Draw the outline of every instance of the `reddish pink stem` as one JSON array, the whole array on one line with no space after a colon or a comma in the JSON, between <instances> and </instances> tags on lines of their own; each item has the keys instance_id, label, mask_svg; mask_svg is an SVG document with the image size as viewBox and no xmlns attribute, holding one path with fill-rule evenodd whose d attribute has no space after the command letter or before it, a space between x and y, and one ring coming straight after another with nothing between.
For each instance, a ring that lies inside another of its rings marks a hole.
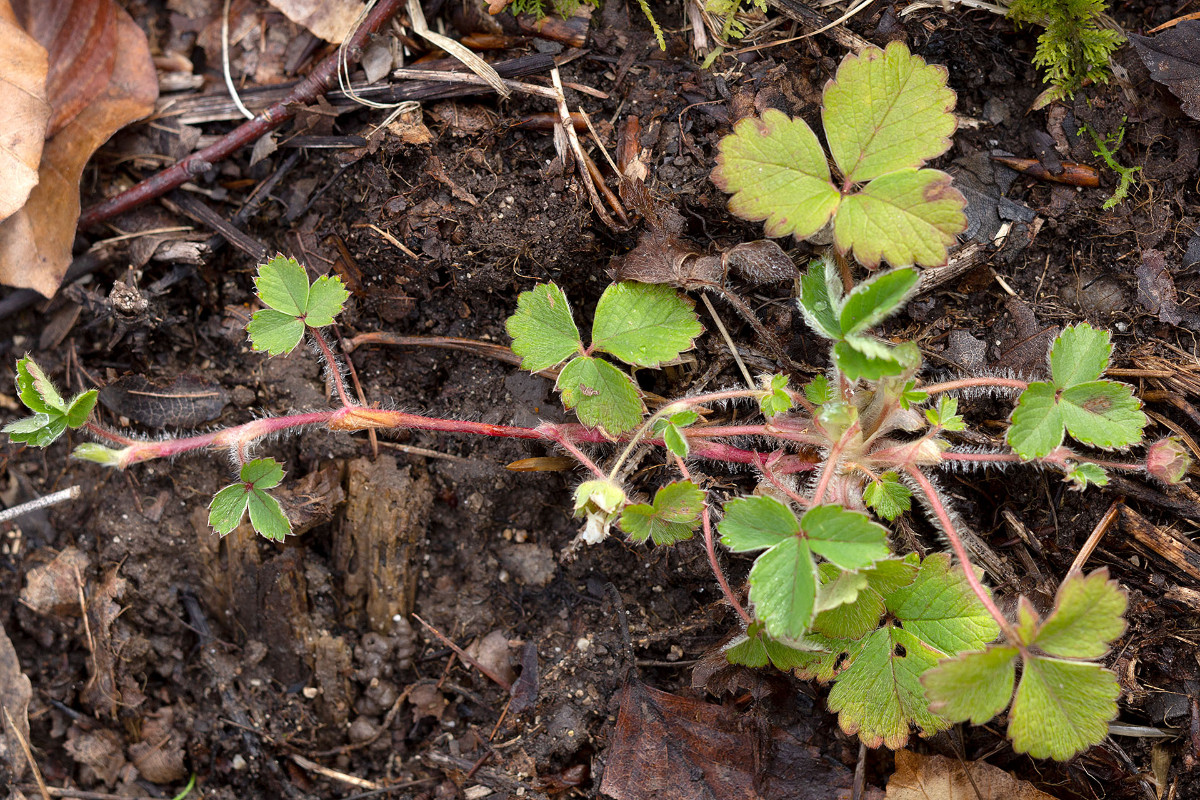
<instances>
[{"instance_id":1,"label":"reddish pink stem","mask_svg":"<svg viewBox=\"0 0 1200 800\"><path fill-rule=\"evenodd\" d=\"M711 523L710 512L706 495L701 514L702 528L707 554L711 568L725 597L748 627L752 622L752 618L739 602L733 592L717 559ZM673 456L683 477L687 480L693 480L684 462L677 456Z\"/></svg>"},{"instance_id":2,"label":"reddish pink stem","mask_svg":"<svg viewBox=\"0 0 1200 800\"><path fill-rule=\"evenodd\" d=\"M932 395L945 392L978 387L1002 387L1023 390L1028 388L1028 382L1020 380L994 377L978 377L976 378L968 378L917 387L920 390Z\"/></svg>"},{"instance_id":3,"label":"reddish pink stem","mask_svg":"<svg viewBox=\"0 0 1200 800\"><path fill-rule=\"evenodd\" d=\"M331 349L318 328L312 327L307 329L312 334L320 349L332 382L342 403L343 407L350 407L352 404L346 392L340 370Z\"/></svg>"},{"instance_id":4,"label":"reddish pink stem","mask_svg":"<svg viewBox=\"0 0 1200 800\"><path fill-rule=\"evenodd\" d=\"M990 614L996 621L1010 643L1020 646L1020 640L1015 629L996 605L991 595L981 583L967 554L964 546L949 515L936 490L926 476L917 467L905 466L906 471L922 491L961 563L969 584L973 591Z\"/></svg>"}]
</instances>

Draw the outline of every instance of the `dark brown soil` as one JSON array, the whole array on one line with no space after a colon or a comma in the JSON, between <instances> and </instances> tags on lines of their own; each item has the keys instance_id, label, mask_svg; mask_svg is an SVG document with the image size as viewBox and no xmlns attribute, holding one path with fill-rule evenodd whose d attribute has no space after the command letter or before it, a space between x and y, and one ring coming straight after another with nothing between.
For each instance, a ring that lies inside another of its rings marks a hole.
<instances>
[{"instance_id":1,"label":"dark brown soil","mask_svg":"<svg viewBox=\"0 0 1200 800\"><path fill-rule=\"evenodd\" d=\"M671 549L634 548L615 537L564 559L578 525L569 515L574 474L509 472L504 464L550 452L529 443L411 434L381 442L376 463L367 438L312 431L261 448L286 463L294 503L312 516L311 529L278 545L239 530L222 542L205 525L207 499L231 478L223 455L196 455L116 473L66 460L66 444L43 453L5 446L6 504L79 484L80 499L8 525L0 588L4 626L33 685L30 743L48 784L138 796L172 797L194 772L204 798L346 797L398 783L390 797L494 797L598 796L627 666L608 585L621 595L643 681L662 690L690 694L691 665L736 628L696 541ZM947 65L965 123L940 166L1002 185L1010 231L1000 249L915 301L891 332L917 338L931 370L1040 370L1056 326L1085 319L1114 330L1118 368L1172 371L1132 377L1158 419L1152 434L1195 433L1200 371L1194 329L1161 321L1140 298L1137 270L1148 250L1162 253L1183 309L1196 310L1197 269L1183 260L1197 233L1199 128L1127 49L1118 56L1129 77L1047 111L1027 112L1042 85L1030 62L1034 36L981 11L923 11L898 20L893 7L876 5L849 24L875 45L900 39L929 61ZM356 281L340 336L376 331L461 337L502 343L517 293L550 278L562 284L584 319L605 285L610 260L632 248L637 231L610 232L594 214L574 177L561 172L550 134L511 127L524 114L553 110L542 99L456 100L464 116L494 115L483 131L465 132L446 115L426 117L433 144L409 145L392 136L348 166L338 151L309 149L245 230L269 246ZM149 301L145 314L114 318L107 296L119 278L145 290L176 266L153 261L127 275L134 253L112 250L91 282L4 322L0 364L29 352L73 391L134 373L162 383L191 373L221 387L231 399L213 425L325 405L320 369L309 353L267 361L243 340L255 261L227 246ZM697 245L718 248L761 237L760 227L733 220L708 177L717 141L738 117L772 107L816 121L820 90L844 53L822 35L700 68L681 32L660 53L639 14L613 0L594 22L591 48L564 68L563 78L607 93L607 100L574 93L614 146L611 119L639 115L656 191L683 210ZM1064 766L1013 755L999 726L958 729L912 746L1000 765L1061 798L1150 798L1154 774L1172 798L1200 797L1199 587L1195 568L1137 549L1118 523L1102 541L1088 566L1106 566L1131 592L1130 628L1111 657L1123 687L1120 722L1168 729L1180 739L1113 738ZM1130 482L1077 495L1051 475L1031 470L945 476L960 514L1009 567L1015 580L997 591L1047 601L1096 523L1119 497L1149 521L1189 536L1197 530L1195 495ZM367 402L516 426L565 417L549 382L488 358L436 349L363 346L351 356ZM1109 212L1100 208L1112 188L1081 190L1014 176L980 156L998 150L1031 157L1035 134L1063 140L1071 160L1100 166L1079 124L1113 132L1126 120L1120 161L1143 168L1133 196ZM859 747L823 708L824 688L776 675L773 693L712 698L781 722L805 716L808 744L853 771ZM493 634L490 660L519 668L523 645L534 645L540 686L534 709L506 715L507 693L462 663L404 612L411 610L463 646ZM32 573L70 546L78 550L89 625L67 601L41 614L17 600ZM788 292L740 287L796 361L820 369L823 355L793 311ZM371 607L355 545L364 537L396 539L394 617ZM235 185L216 209L229 219L248 191L237 180L271 175L289 152L283 150L251 168L247 152L212 174L202 188ZM664 395L687 390L727 349L711 332L700 340L695 365L646 379L644 387ZM1119 22L1142 31L1190 9L1132 4L1115 10ZM333 134L366 134L380 117L364 110L338 118ZM892 768L888 751L867 755L868 784L882 788ZM918 517L896 539L940 549L931 527ZM724 321L752 354L764 351L732 310L717 303ZM158 209L121 230L181 224ZM139 19L166 30L172 18L149 3ZM137 757L148 743L174 759L166 768ZM978 420L1001 420L1008 410L981 404L970 409ZM392 529L361 521L387 501ZM122 174L105 165L93 188L100 195ZM654 9L673 28L684 14L674 2ZM155 436L178 426L152 429L104 412L111 421ZM736 368L727 363L709 388L737 383ZM716 475L727 487L751 487L752 475ZM636 479L653 488L658 470L649 459ZM743 579L749 561L729 556L731 578ZM391 244L368 225L390 232L417 258ZM141 147L136 129L112 147ZM371 782L353 785L312 765ZM764 354L751 368L774 369Z\"/></svg>"}]
</instances>

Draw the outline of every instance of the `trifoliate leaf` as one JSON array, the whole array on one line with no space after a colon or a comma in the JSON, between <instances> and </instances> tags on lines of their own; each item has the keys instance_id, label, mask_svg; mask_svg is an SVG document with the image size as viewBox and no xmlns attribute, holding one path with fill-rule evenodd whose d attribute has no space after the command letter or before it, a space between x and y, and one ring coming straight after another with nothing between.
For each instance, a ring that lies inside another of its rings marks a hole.
<instances>
[{"instance_id":1,"label":"trifoliate leaf","mask_svg":"<svg viewBox=\"0 0 1200 800\"><path fill-rule=\"evenodd\" d=\"M1112 381L1094 381L1071 386L1061 391L1059 404L1066 429L1076 440L1105 449L1124 447L1140 441L1148 419L1141 409L1141 402L1133 396L1133 390L1129 385Z\"/></svg>"},{"instance_id":2,"label":"trifoliate leaf","mask_svg":"<svg viewBox=\"0 0 1200 800\"><path fill-rule=\"evenodd\" d=\"M1115 675L1098 664L1041 657L1033 657L1026 660L1009 717L1008 735L1016 751L1037 758L1051 758L1065 760L1102 741L1108 735L1108 723L1116 717L1120 689Z\"/></svg>"},{"instance_id":3,"label":"trifoliate leaf","mask_svg":"<svg viewBox=\"0 0 1200 800\"><path fill-rule=\"evenodd\" d=\"M956 96L947 86L947 71L944 67L928 65L919 57L912 55L904 44L894 41L884 50L872 48L843 59L834 79L825 88L823 118L827 141L836 164L847 182L864 182L905 167L915 167L949 150L956 123L952 112Z\"/></svg>"},{"instance_id":4,"label":"trifoliate leaf","mask_svg":"<svg viewBox=\"0 0 1200 800\"><path fill-rule=\"evenodd\" d=\"M307 325L316 328L324 327L332 324L335 317L342 312L349 293L338 276L320 276L311 286L303 322Z\"/></svg>"},{"instance_id":5,"label":"trifoliate leaf","mask_svg":"<svg viewBox=\"0 0 1200 800\"><path fill-rule=\"evenodd\" d=\"M798 304L808 324L817 334L829 339L838 340L842 335L839 318L840 308L840 277L834 276L839 282L836 287L831 286L830 276L833 271L830 259L819 259L810 262L809 269L801 278Z\"/></svg>"},{"instance_id":6,"label":"trifoliate leaf","mask_svg":"<svg viewBox=\"0 0 1200 800\"><path fill-rule=\"evenodd\" d=\"M744 219L764 222L767 236L778 237L793 233L799 240L812 236L830 220L838 206L840 195L831 182L825 154L814 132L803 120L790 118L781 111L769 109L759 118L745 118L735 125L732 134L723 138L718 146L717 165L712 174L713 183L732 196L729 201L729 211Z\"/></svg>"},{"instance_id":7,"label":"trifoliate leaf","mask_svg":"<svg viewBox=\"0 0 1200 800\"><path fill-rule=\"evenodd\" d=\"M16 385L17 393L23 403L33 412L52 414L56 412L61 414L66 412L66 404L54 385L39 365L27 355L16 362Z\"/></svg>"},{"instance_id":8,"label":"trifoliate leaf","mask_svg":"<svg viewBox=\"0 0 1200 800\"><path fill-rule=\"evenodd\" d=\"M807 540L790 535L760 555L756 560L749 574L750 591L749 598L757 617L764 622L768 634L775 638L800 639L808 629L813 617L817 583L817 570Z\"/></svg>"},{"instance_id":9,"label":"trifoliate leaf","mask_svg":"<svg viewBox=\"0 0 1200 800\"><path fill-rule=\"evenodd\" d=\"M1128 599L1115 580L1110 580L1108 570L1102 567L1085 577L1076 573L1069 576L1059 589L1054 610L1038 629L1032 643L1050 655L1068 658L1098 658L1108 652L1110 643L1121 635L1126 627L1124 616Z\"/></svg>"},{"instance_id":10,"label":"trifoliate leaf","mask_svg":"<svg viewBox=\"0 0 1200 800\"><path fill-rule=\"evenodd\" d=\"M776 374L763 379L763 387L768 392L759 399L760 408L764 416L769 419L786 412L792 408L793 403L791 395L787 390L788 384L788 376L780 374Z\"/></svg>"},{"instance_id":11,"label":"trifoliate leaf","mask_svg":"<svg viewBox=\"0 0 1200 800\"><path fill-rule=\"evenodd\" d=\"M748 552L770 548L789 538L795 538L800 531L800 526L791 510L774 498L760 496L735 498L724 505L724 518L718 525L718 531L721 535L721 542L735 552Z\"/></svg>"},{"instance_id":12,"label":"trifoliate leaf","mask_svg":"<svg viewBox=\"0 0 1200 800\"><path fill-rule=\"evenodd\" d=\"M96 443L86 442L77 446L72 452L72 457L81 460L109 466L120 466L124 451L112 449Z\"/></svg>"},{"instance_id":13,"label":"trifoliate leaf","mask_svg":"<svg viewBox=\"0 0 1200 800\"><path fill-rule=\"evenodd\" d=\"M592 347L612 354L624 362L643 367L656 367L691 348L694 340L703 330L690 299L682 296L665 284L650 284L627 281L610 285L603 293L596 308L592 334Z\"/></svg>"},{"instance_id":14,"label":"trifoliate leaf","mask_svg":"<svg viewBox=\"0 0 1200 800\"><path fill-rule=\"evenodd\" d=\"M227 535L233 531L240 522L245 512L249 499L249 492L243 483L228 485L216 493L210 505L209 518L208 523L216 532L223 536Z\"/></svg>"},{"instance_id":15,"label":"trifoliate leaf","mask_svg":"<svg viewBox=\"0 0 1200 800\"><path fill-rule=\"evenodd\" d=\"M561 371L556 383L566 408L575 410L580 422L589 427L598 427L614 436L636 428L642 419L644 407L632 379L608 362L590 357L578 357L569 362Z\"/></svg>"},{"instance_id":16,"label":"trifoliate leaf","mask_svg":"<svg viewBox=\"0 0 1200 800\"><path fill-rule=\"evenodd\" d=\"M898 474L894 471L889 471L880 475L878 480L874 480L864 489L863 498L864 504L882 518L891 521L911 508L912 491L900 481Z\"/></svg>"},{"instance_id":17,"label":"trifoliate leaf","mask_svg":"<svg viewBox=\"0 0 1200 800\"><path fill-rule=\"evenodd\" d=\"M232 484L218 491L210 505L209 525L222 535L227 535L239 524L245 512L249 506L251 523L255 530L266 538L281 541L291 532L290 523L276 500L264 491L281 483L284 474L281 463L271 458L251 460L242 466L239 473L239 483Z\"/></svg>"},{"instance_id":18,"label":"trifoliate leaf","mask_svg":"<svg viewBox=\"0 0 1200 800\"><path fill-rule=\"evenodd\" d=\"M958 400L944 395L939 398L937 406L926 410L926 416L931 426L939 426L945 430L952 431L962 431L966 427L964 419L957 414Z\"/></svg>"},{"instance_id":19,"label":"trifoliate leaf","mask_svg":"<svg viewBox=\"0 0 1200 800\"><path fill-rule=\"evenodd\" d=\"M1109 483L1108 473L1101 467L1090 462L1083 462L1074 465L1066 475L1066 479L1073 484L1072 488L1083 491L1088 485L1105 486Z\"/></svg>"},{"instance_id":20,"label":"trifoliate leaf","mask_svg":"<svg viewBox=\"0 0 1200 800\"><path fill-rule=\"evenodd\" d=\"M840 313L840 328L843 335L860 333L876 326L880 322L903 307L919 283L919 273L914 268L901 268L877 274L868 280L854 287L846 297Z\"/></svg>"},{"instance_id":21,"label":"trifoliate leaf","mask_svg":"<svg viewBox=\"0 0 1200 800\"><path fill-rule=\"evenodd\" d=\"M261 489L253 488L247 496L247 505L252 526L259 534L268 539L283 542L291 532L290 522L277 499Z\"/></svg>"},{"instance_id":22,"label":"trifoliate leaf","mask_svg":"<svg viewBox=\"0 0 1200 800\"><path fill-rule=\"evenodd\" d=\"M1098 380L1109 365L1112 349L1110 331L1093 329L1087 322L1064 328L1052 343L1049 357L1054 384L1060 389Z\"/></svg>"},{"instance_id":23,"label":"trifoliate leaf","mask_svg":"<svg viewBox=\"0 0 1200 800\"><path fill-rule=\"evenodd\" d=\"M282 255L278 255L258 267L258 273L254 280L258 297L267 306L289 316L298 318L307 311L310 286L306 271L296 260Z\"/></svg>"},{"instance_id":24,"label":"trifoliate leaf","mask_svg":"<svg viewBox=\"0 0 1200 800\"><path fill-rule=\"evenodd\" d=\"M827 377L823 375L818 375L804 386L804 393L809 402L817 406L821 406L833 400L836 396L836 392Z\"/></svg>"},{"instance_id":25,"label":"trifoliate leaf","mask_svg":"<svg viewBox=\"0 0 1200 800\"><path fill-rule=\"evenodd\" d=\"M252 350L261 352L265 351L271 356L292 352L304 337L305 325L299 318L274 309L260 309L253 314L246 328L251 344Z\"/></svg>"},{"instance_id":26,"label":"trifoliate leaf","mask_svg":"<svg viewBox=\"0 0 1200 800\"><path fill-rule=\"evenodd\" d=\"M1062 413L1056 399L1057 390L1049 383L1033 382L1023 391L1011 417L1011 421L1006 434L1006 441L1022 459L1029 460L1043 457L1062 444L1065 429Z\"/></svg>"},{"instance_id":27,"label":"trifoliate leaf","mask_svg":"<svg viewBox=\"0 0 1200 800\"><path fill-rule=\"evenodd\" d=\"M1015 681L1015 667L1018 651L1014 646L998 646L987 650L964 653L954 658L944 659L922 677L922 682L930 699L930 710L952 722L970 721L977 725L985 723L1007 708L1011 700Z\"/></svg>"},{"instance_id":28,"label":"trifoliate leaf","mask_svg":"<svg viewBox=\"0 0 1200 800\"><path fill-rule=\"evenodd\" d=\"M1 432L8 434L12 441L38 447L46 447L62 435L68 427L73 429L83 426L96 403L98 394L94 389L79 394L67 403L38 364L27 356L16 362L16 382L17 394L33 415L5 425Z\"/></svg>"},{"instance_id":29,"label":"trifoliate leaf","mask_svg":"<svg viewBox=\"0 0 1200 800\"><path fill-rule=\"evenodd\" d=\"M655 545L664 546L690 539L700 523L700 517L705 501L705 493L692 481L678 481L659 488L656 493L652 505L645 503L626 506L621 513L619 525L634 543L643 543L649 538Z\"/></svg>"},{"instance_id":30,"label":"trifoliate leaf","mask_svg":"<svg viewBox=\"0 0 1200 800\"><path fill-rule=\"evenodd\" d=\"M837 505L823 505L810 508L800 519L800 528L807 536L812 551L844 570L853 570L865 567L889 555L886 529L862 513L847 510Z\"/></svg>"},{"instance_id":31,"label":"trifoliate leaf","mask_svg":"<svg viewBox=\"0 0 1200 800\"><path fill-rule=\"evenodd\" d=\"M834 242L840 252L852 251L855 258L869 268L875 268L883 260L895 266L917 265L936 266L946 262L949 247L966 227L964 196L951 186L952 180L945 172L929 169L904 169L875 178L860 191L844 198L834 220Z\"/></svg>"},{"instance_id":32,"label":"trifoliate leaf","mask_svg":"<svg viewBox=\"0 0 1200 800\"><path fill-rule=\"evenodd\" d=\"M522 358L521 368L535 372L554 367L582 350L579 332L572 317L570 307L565 295L556 284L541 284L519 295L517 311L506 321L506 329L513 341L512 350Z\"/></svg>"}]
</instances>

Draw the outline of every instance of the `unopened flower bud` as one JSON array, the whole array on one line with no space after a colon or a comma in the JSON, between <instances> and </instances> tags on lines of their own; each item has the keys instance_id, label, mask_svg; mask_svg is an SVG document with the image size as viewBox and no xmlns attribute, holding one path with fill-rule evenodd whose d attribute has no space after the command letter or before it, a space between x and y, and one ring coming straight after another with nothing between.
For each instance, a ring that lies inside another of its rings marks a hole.
<instances>
[{"instance_id":1,"label":"unopened flower bud","mask_svg":"<svg viewBox=\"0 0 1200 800\"><path fill-rule=\"evenodd\" d=\"M1146 469L1151 476L1166 483L1173 484L1178 483L1182 480L1191 464L1191 458L1179 439L1174 437L1168 437L1160 440L1151 445L1146 455Z\"/></svg>"}]
</instances>

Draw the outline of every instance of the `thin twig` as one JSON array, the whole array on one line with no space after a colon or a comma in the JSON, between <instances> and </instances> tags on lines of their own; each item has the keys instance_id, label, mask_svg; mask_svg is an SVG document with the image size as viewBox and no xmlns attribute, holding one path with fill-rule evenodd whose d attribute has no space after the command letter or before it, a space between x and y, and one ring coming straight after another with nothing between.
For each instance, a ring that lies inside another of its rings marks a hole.
<instances>
[{"instance_id":1,"label":"thin twig","mask_svg":"<svg viewBox=\"0 0 1200 800\"><path fill-rule=\"evenodd\" d=\"M1117 517L1122 504L1121 500L1116 500L1111 506L1095 527L1073 561L1066 575L1065 581L1073 575L1081 574L1083 566L1096 548L1103 537Z\"/></svg>"},{"instance_id":2,"label":"thin twig","mask_svg":"<svg viewBox=\"0 0 1200 800\"><path fill-rule=\"evenodd\" d=\"M4 523L40 509L47 508L76 498L80 495L81 489L78 485L18 505L4 510L0 512L0 523Z\"/></svg>"},{"instance_id":3,"label":"thin twig","mask_svg":"<svg viewBox=\"0 0 1200 800\"><path fill-rule=\"evenodd\" d=\"M511 691L512 684L486 667L482 665L475 659L468 655L465 651L418 615L414 613L412 617L442 642L453 650L456 655L466 663L473 667L486 676L506 691Z\"/></svg>"},{"instance_id":4,"label":"thin twig","mask_svg":"<svg viewBox=\"0 0 1200 800\"><path fill-rule=\"evenodd\" d=\"M281 101L273 104L211 145L184 158L175 164L113 197L92 206L81 215L78 226L82 230L143 204L176 188L230 155L293 117L301 107L310 104L327 89L337 71L339 51L328 56ZM370 37L399 10L405 0L379 0L377 5L347 43L346 50L353 55L359 53Z\"/></svg>"}]
</instances>

